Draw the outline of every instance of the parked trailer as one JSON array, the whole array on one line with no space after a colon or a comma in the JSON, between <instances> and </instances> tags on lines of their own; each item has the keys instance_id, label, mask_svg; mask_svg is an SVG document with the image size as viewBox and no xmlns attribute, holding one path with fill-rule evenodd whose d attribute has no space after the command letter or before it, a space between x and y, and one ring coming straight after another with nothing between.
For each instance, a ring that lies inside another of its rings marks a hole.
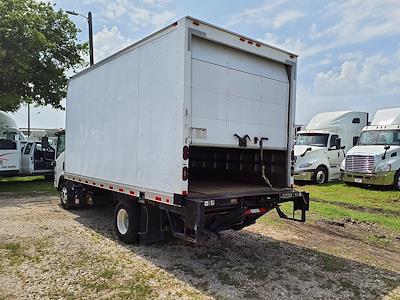
<instances>
[{"instance_id":1,"label":"parked trailer","mask_svg":"<svg viewBox=\"0 0 400 300\"><path fill-rule=\"evenodd\" d=\"M134 44L72 77L68 84L65 137L60 133L57 153L55 186L60 190L62 206L68 208L81 202L85 204L102 191L108 191L116 200L114 223L118 237L125 242L151 242L164 239L166 227L177 237L196 242L199 238L228 229L239 229L254 223L256 219L275 208L281 217L288 218L280 209L280 203L292 201L295 209L301 212L301 221L305 221L305 213L309 206L309 194L296 191L292 187L295 93L296 55L278 49L190 17L186 17Z\"/></svg>"}]
</instances>

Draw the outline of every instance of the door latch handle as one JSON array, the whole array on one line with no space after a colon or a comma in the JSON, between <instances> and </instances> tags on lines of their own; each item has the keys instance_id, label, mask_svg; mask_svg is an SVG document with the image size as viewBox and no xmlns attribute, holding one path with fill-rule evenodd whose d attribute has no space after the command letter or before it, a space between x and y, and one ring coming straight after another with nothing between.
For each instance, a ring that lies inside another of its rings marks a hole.
<instances>
[{"instance_id":1,"label":"door latch handle","mask_svg":"<svg viewBox=\"0 0 400 300\"><path fill-rule=\"evenodd\" d=\"M239 147L247 147L247 138L250 142L251 140L250 138L249 135L246 135L242 137L241 138L238 134L234 134L234 137L237 137L239 141Z\"/></svg>"}]
</instances>

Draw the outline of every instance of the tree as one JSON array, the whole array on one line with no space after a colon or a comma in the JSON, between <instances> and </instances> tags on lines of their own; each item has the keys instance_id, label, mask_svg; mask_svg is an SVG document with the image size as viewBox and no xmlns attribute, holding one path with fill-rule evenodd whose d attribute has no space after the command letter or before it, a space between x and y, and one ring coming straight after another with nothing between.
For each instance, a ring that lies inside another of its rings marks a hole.
<instances>
[{"instance_id":1,"label":"tree","mask_svg":"<svg viewBox=\"0 0 400 300\"><path fill-rule=\"evenodd\" d=\"M66 95L67 76L66 72L87 65L80 55L87 54L87 43L78 43L77 38L78 29L68 18L67 14L61 10L55 11L52 5L48 3L38 2L34 0L0 0L0 110L14 112L24 103L33 103L37 105L51 105L55 108L62 108L60 102Z\"/></svg>"}]
</instances>

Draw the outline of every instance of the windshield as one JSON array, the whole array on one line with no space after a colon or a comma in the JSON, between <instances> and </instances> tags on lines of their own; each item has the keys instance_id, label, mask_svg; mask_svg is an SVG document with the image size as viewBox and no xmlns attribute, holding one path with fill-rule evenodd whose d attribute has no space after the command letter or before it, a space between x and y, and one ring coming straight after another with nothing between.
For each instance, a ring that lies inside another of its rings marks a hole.
<instances>
[{"instance_id":1,"label":"windshield","mask_svg":"<svg viewBox=\"0 0 400 300\"><path fill-rule=\"evenodd\" d=\"M374 130L372 131L366 131L362 132L358 142L358 145L400 145L400 130Z\"/></svg>"},{"instance_id":2,"label":"windshield","mask_svg":"<svg viewBox=\"0 0 400 300\"><path fill-rule=\"evenodd\" d=\"M313 133L302 133L297 135L296 144L297 145L305 145L321 147L326 147L327 145L329 135L327 134Z\"/></svg>"}]
</instances>

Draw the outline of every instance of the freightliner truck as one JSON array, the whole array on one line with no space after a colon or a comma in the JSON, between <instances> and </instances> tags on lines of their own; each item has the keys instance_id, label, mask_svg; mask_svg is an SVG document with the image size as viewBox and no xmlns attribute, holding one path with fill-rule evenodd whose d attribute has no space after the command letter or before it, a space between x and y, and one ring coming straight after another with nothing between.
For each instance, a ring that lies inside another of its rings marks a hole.
<instances>
[{"instance_id":1,"label":"freightliner truck","mask_svg":"<svg viewBox=\"0 0 400 300\"><path fill-rule=\"evenodd\" d=\"M174 23L73 76L68 83L65 131L59 133L56 165L55 186L60 192L61 204L66 208L95 201L97 196L107 192L116 203L114 221L117 236L126 243L138 242L145 243L163 240L168 230L176 237L195 242L202 238L229 229L238 230L255 222L257 218L274 209L281 217L305 221L305 214L309 206L309 194L293 190L293 159L296 71L296 55L190 17L185 17ZM280 205L286 202L293 202L293 217L282 212Z\"/></svg>"},{"instance_id":2,"label":"freightliner truck","mask_svg":"<svg viewBox=\"0 0 400 300\"><path fill-rule=\"evenodd\" d=\"M346 183L355 184L393 187L400 191L400 108L390 108L377 111L370 125L364 128L356 146L349 151L346 158L342 163L341 168L342 178Z\"/></svg>"}]
</instances>

